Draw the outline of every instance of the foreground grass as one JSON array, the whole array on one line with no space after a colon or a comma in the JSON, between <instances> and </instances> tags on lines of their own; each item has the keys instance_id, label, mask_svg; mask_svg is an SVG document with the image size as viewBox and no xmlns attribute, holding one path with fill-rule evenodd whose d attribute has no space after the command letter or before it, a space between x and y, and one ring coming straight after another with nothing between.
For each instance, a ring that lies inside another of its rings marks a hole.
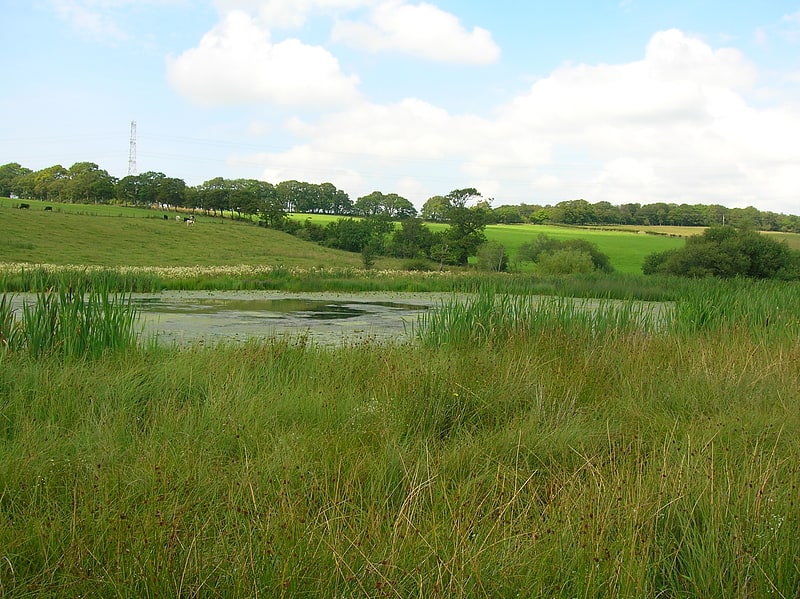
<instances>
[{"instance_id":1,"label":"foreground grass","mask_svg":"<svg viewBox=\"0 0 800 599\"><path fill-rule=\"evenodd\" d=\"M796 505L800 473L800 347L795 289L733 284L725 289L732 305L773 305L783 317L780 326L718 307L712 318L696 316L718 305L712 288L697 288L672 326L655 332L621 325L605 327L561 313L526 326L493 315L488 296L474 307L493 325L489 334L469 339L421 336L421 343L401 346L364 344L323 350L298 340L186 349L148 347L106 354L90 361L0 353L0 594L11 597L68 596L665 597L794 597L800 585L800 513Z\"/></svg>"}]
</instances>

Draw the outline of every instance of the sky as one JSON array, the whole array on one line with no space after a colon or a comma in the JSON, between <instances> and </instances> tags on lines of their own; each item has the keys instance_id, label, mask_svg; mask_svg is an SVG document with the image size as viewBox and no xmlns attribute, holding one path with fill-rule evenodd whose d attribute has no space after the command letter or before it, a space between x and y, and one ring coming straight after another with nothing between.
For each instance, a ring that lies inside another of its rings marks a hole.
<instances>
[{"instance_id":1,"label":"sky","mask_svg":"<svg viewBox=\"0 0 800 599\"><path fill-rule=\"evenodd\" d=\"M0 165L15 161L32 170L89 161L120 178L130 173L132 125L135 121L135 164L137 172L158 171L194 186L215 177L331 182L354 200L373 191L400 194L420 208L429 197L474 186L492 205L553 204L563 201L714 204L800 214L800 1L636 0L428 0L0 0Z\"/></svg>"}]
</instances>

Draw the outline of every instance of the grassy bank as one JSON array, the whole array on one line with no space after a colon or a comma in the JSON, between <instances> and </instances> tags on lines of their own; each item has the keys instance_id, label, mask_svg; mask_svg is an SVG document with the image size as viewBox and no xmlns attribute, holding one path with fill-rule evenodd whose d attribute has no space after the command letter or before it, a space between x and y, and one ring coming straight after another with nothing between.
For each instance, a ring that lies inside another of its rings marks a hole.
<instances>
[{"instance_id":1,"label":"grassy bank","mask_svg":"<svg viewBox=\"0 0 800 599\"><path fill-rule=\"evenodd\" d=\"M671 301L683 296L694 284L687 280L674 278L591 274L563 276L542 276L531 273L479 273L474 271L414 272L394 270L367 270L355 268L295 268L249 265L206 267L125 267L110 268L98 266L0 264L0 292L42 292L51 289L100 289L112 292L155 292L167 289L182 290L272 290L296 292L330 291L335 292L387 291L392 292L474 292L487 285L501 293L528 295L555 295L575 297L633 299L648 301Z\"/></svg>"},{"instance_id":2,"label":"grassy bank","mask_svg":"<svg viewBox=\"0 0 800 599\"><path fill-rule=\"evenodd\" d=\"M659 597L794 597L800 585L797 491L800 481L800 349L796 287L733 282L724 287L696 286L684 299L669 325L655 331L640 325L632 312L600 321L555 308L546 316L519 308L509 319L508 299L485 292L465 315L422 327L418 343L400 346L366 344L322 350L299 340L187 349L139 347L83 359L0 350L0 594L10 597L71 596ZM476 316L489 334L463 338L464 320Z\"/></svg>"}]
</instances>

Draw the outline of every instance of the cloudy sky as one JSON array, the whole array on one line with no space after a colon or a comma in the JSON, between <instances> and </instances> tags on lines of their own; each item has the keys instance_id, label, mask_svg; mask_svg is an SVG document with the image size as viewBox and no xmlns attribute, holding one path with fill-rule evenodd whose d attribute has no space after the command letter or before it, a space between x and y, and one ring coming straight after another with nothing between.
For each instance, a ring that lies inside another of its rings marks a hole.
<instances>
[{"instance_id":1,"label":"cloudy sky","mask_svg":"<svg viewBox=\"0 0 800 599\"><path fill-rule=\"evenodd\" d=\"M195 185L217 176L334 183L355 199L374 190L401 194L420 207L429 196L474 186L496 205L523 203L550 204L579 197L590 201L704 203L800 214L800 1L770 0L564 0L557 2L499 0L1 0L0 164L16 161L31 169L90 160L119 178L128 174L131 121L137 121L136 158L138 172L157 170Z\"/></svg>"}]
</instances>

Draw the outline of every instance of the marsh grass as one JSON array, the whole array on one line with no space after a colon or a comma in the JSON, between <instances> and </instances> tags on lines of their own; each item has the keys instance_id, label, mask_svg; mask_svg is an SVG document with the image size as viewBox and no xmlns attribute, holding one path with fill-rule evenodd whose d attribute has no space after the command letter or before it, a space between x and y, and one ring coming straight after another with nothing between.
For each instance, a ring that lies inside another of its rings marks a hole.
<instances>
[{"instance_id":1,"label":"marsh grass","mask_svg":"<svg viewBox=\"0 0 800 599\"><path fill-rule=\"evenodd\" d=\"M760 309L793 319L792 288L732 284L721 291L702 287L658 326L632 306L507 296L489 286L470 301L444 304L414 345L365 343L319 348L302 338L179 348L141 345L99 354L92 360L65 360L56 352L0 352L0 594L7 597L80 596L643 597L795 597L800 585L797 494L800 487L800 341L776 327L760 325ZM682 319L723 299L736 308L692 328ZM747 321L743 306L751 303L757 316Z\"/></svg>"},{"instance_id":2,"label":"marsh grass","mask_svg":"<svg viewBox=\"0 0 800 599\"><path fill-rule=\"evenodd\" d=\"M481 288L475 296L457 297L442 301L437 309L420 313L415 328L415 334L424 345L458 346L502 342L514 336L534 336L553 330L588 333L598 336L611 331L618 333L650 333L664 327L672 307L661 304L603 299L587 300L556 296L536 296L502 293L489 285Z\"/></svg>"},{"instance_id":3,"label":"marsh grass","mask_svg":"<svg viewBox=\"0 0 800 599\"><path fill-rule=\"evenodd\" d=\"M135 329L137 310L132 304L129 296L115 295L95 290L86 293L64 288L38 293L34 302L23 302L19 319L12 309L10 301L5 294L0 301L0 343L5 350L26 354L36 359L48 355L57 355L67 359L96 358L109 351L120 351L133 348L138 341Z\"/></svg>"},{"instance_id":4,"label":"marsh grass","mask_svg":"<svg viewBox=\"0 0 800 599\"><path fill-rule=\"evenodd\" d=\"M774 281L751 281L736 279L728 281L697 281L687 288L682 300L678 302L676 328L688 334L701 333L729 333L736 330L742 330L759 337L782 337L793 339L800 335L800 284Z\"/></svg>"}]
</instances>

